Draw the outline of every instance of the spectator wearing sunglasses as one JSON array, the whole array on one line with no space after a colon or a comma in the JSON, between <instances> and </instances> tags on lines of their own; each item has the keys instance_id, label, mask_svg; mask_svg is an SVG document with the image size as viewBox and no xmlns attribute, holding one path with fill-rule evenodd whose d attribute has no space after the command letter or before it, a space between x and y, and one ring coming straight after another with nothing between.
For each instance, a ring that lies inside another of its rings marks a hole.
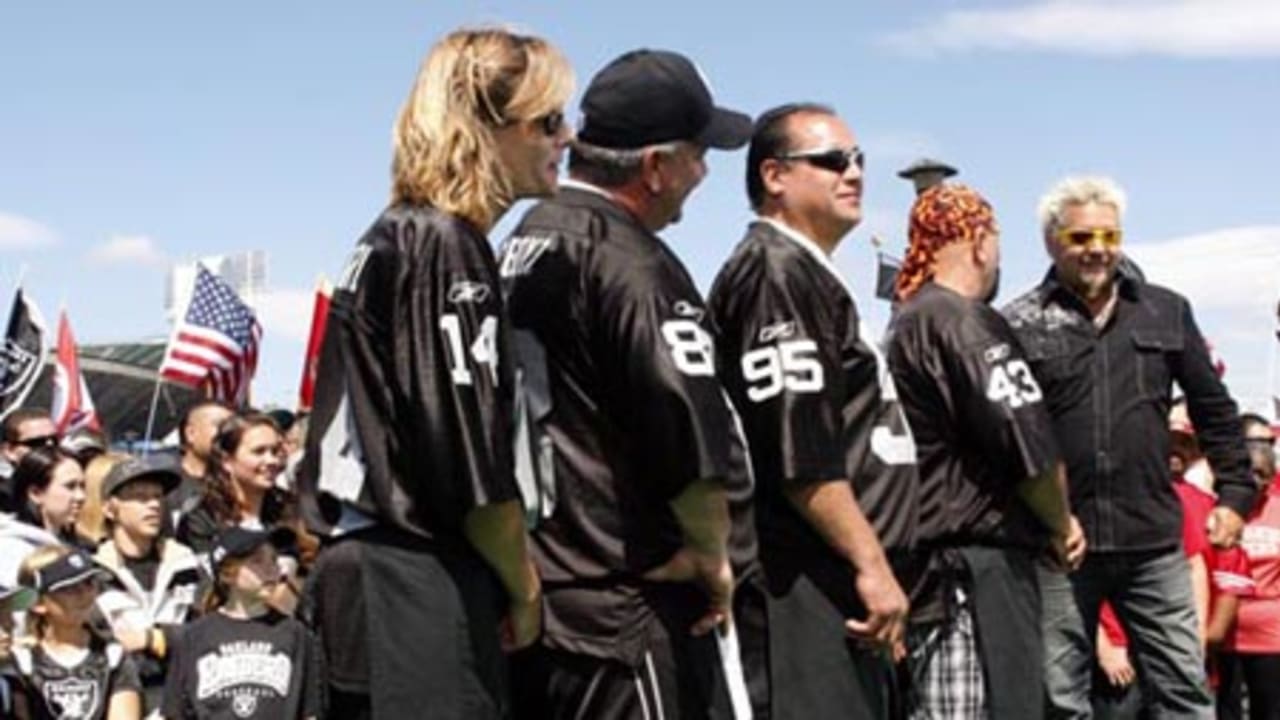
<instances>
[{"instance_id":1,"label":"spectator wearing sunglasses","mask_svg":"<svg viewBox=\"0 0 1280 720\"><path fill-rule=\"evenodd\" d=\"M35 408L18 408L4 418L0 443L0 512L14 512L16 508L12 482L12 473L23 456L33 448L58 445L59 439L55 424L46 410Z\"/></svg>"},{"instance_id":2,"label":"spectator wearing sunglasses","mask_svg":"<svg viewBox=\"0 0 1280 720\"><path fill-rule=\"evenodd\" d=\"M852 131L831 107L799 102L769 110L757 119L747 159L746 188L757 217L715 280L708 300L713 323L720 333L716 346L719 374L743 422L756 478L755 511L766 597L772 717L886 717L890 700L888 652L901 649L908 602L891 565L909 548L914 534L915 446L878 343L861 321L855 298L830 256L862 218L863 154Z\"/></svg>"},{"instance_id":3,"label":"spectator wearing sunglasses","mask_svg":"<svg viewBox=\"0 0 1280 720\"><path fill-rule=\"evenodd\" d=\"M1181 549L1181 508L1168 471L1170 441L1166 423L1175 381L1184 392L1200 444L1217 480L1218 497L1205 529L1212 544L1224 548L1236 545L1256 493L1235 405L1218 376L1186 298L1120 270L1124 193L1108 178L1078 177L1060 181L1042 198L1039 211L1045 246L1053 265L1041 283L1005 308L1043 392L1067 468L1071 504L1084 528L1090 551L1079 570L1069 575L1046 568L1040 569L1050 716L1088 717L1091 668L1100 604L1108 600L1129 628L1130 651L1143 671L1148 705L1157 717L1210 717L1214 709L1207 687L1191 585Z\"/></svg>"}]
</instances>

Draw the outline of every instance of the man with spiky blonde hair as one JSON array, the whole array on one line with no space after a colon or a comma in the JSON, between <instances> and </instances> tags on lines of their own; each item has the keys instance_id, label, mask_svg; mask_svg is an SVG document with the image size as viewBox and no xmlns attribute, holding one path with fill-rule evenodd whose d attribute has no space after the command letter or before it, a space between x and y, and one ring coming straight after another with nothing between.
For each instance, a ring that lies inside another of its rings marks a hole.
<instances>
[{"instance_id":1,"label":"man with spiky blonde hair","mask_svg":"<svg viewBox=\"0 0 1280 720\"><path fill-rule=\"evenodd\" d=\"M1213 708L1206 681L1189 578L1181 550L1181 511L1168 471L1169 437L1165 427L1175 381L1187 398L1190 413L1218 482L1218 501L1205 530L1214 546L1234 546L1255 494L1235 405L1216 373L1188 301L1179 294L1147 282L1123 266L1121 227L1126 195L1112 179L1101 177L1070 177L1059 182L1042 199L1039 210L1045 246L1053 264L1043 281L1003 310L1022 344L1043 392L1067 470L1071 506L1084 528L1090 553L1072 575L1041 569L1049 717L1089 717L1089 677L1100 604L1109 600L1129 632L1133 652L1143 671L1145 699L1155 717L1212 718Z\"/></svg>"}]
</instances>

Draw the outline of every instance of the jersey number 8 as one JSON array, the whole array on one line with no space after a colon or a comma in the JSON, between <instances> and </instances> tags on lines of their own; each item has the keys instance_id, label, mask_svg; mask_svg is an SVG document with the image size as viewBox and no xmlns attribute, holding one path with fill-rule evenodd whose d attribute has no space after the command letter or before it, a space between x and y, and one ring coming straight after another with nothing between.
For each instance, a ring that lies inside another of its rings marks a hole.
<instances>
[{"instance_id":1,"label":"jersey number 8","mask_svg":"<svg viewBox=\"0 0 1280 720\"><path fill-rule=\"evenodd\" d=\"M784 342L755 349L744 354L741 359L741 367L744 379L748 385L746 392L749 399L758 403L781 393L784 388L796 392L818 392L824 388L824 369L816 357L817 347L815 341L806 339Z\"/></svg>"}]
</instances>

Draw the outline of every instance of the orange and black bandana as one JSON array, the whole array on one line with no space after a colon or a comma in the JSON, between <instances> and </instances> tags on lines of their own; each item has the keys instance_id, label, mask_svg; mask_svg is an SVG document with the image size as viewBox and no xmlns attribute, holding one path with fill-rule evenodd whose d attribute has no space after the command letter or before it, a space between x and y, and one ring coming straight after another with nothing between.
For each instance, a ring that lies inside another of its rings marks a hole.
<instances>
[{"instance_id":1,"label":"orange and black bandana","mask_svg":"<svg viewBox=\"0 0 1280 720\"><path fill-rule=\"evenodd\" d=\"M911 210L908 230L909 248L895 282L895 296L900 302L908 299L934 275L937 250L952 243L977 241L984 232L995 231L995 219L991 205L977 192L961 184L940 184L926 190L918 196Z\"/></svg>"}]
</instances>

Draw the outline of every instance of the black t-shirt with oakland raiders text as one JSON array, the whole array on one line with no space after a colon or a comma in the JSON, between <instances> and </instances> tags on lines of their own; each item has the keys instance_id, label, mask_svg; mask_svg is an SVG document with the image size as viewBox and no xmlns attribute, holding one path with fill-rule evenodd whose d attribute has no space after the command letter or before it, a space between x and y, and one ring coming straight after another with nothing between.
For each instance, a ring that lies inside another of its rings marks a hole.
<instances>
[{"instance_id":1,"label":"black t-shirt with oakland raiders text","mask_svg":"<svg viewBox=\"0 0 1280 720\"><path fill-rule=\"evenodd\" d=\"M936 574L935 549L974 544L1042 550L1046 545L1047 531L1017 495L1016 485L1051 468L1059 457L1051 423L1039 385L1032 375L1020 344L1004 318L986 304L929 282L901 307L894 321L888 353L889 363L916 439L922 488L919 500L921 554L929 554L929 573ZM929 596L934 583L916 581L913 588L913 619L936 615L938 598Z\"/></svg>"},{"instance_id":2,"label":"black t-shirt with oakland raiders text","mask_svg":"<svg viewBox=\"0 0 1280 720\"><path fill-rule=\"evenodd\" d=\"M635 663L656 612L675 606L696 614L706 603L692 586L650 586L639 576L669 558L682 544L682 533L668 504L697 479L712 479L726 485L733 522L729 552L739 574L753 561L755 545L750 513L751 481L747 458L729 403L715 375L712 334L702 297L673 251L596 188L569 181L555 198L531 208L502 248L500 266L519 364L518 416L516 466L527 502L539 523L532 537L546 595L545 644L573 652Z\"/></svg>"},{"instance_id":3,"label":"black t-shirt with oakland raiders text","mask_svg":"<svg viewBox=\"0 0 1280 720\"><path fill-rule=\"evenodd\" d=\"M708 304L718 333L718 371L743 420L757 481L756 505L761 561L766 566L818 569L825 564L844 574L848 570L817 532L797 512L783 493L788 485L849 478L859 504L893 561L914 543L916 480L913 440L885 363L859 316L854 297L827 256L807 238L777 222L754 221L714 282Z\"/></svg>"},{"instance_id":4,"label":"black t-shirt with oakland raiders text","mask_svg":"<svg viewBox=\"0 0 1280 720\"><path fill-rule=\"evenodd\" d=\"M234 619L220 612L210 613L186 627L172 650L162 709L163 716L170 719L213 720L291 720L321 716L319 653L312 635L299 621L272 611L254 619Z\"/></svg>"},{"instance_id":5,"label":"black t-shirt with oakland raiders text","mask_svg":"<svg viewBox=\"0 0 1280 720\"><path fill-rule=\"evenodd\" d=\"M66 665L52 656L40 645L15 652L15 660L19 667L28 707L33 720L107 720L112 694L124 691L142 692L135 663L120 646L94 637L82 659L72 665Z\"/></svg>"},{"instance_id":6,"label":"black t-shirt with oakland raiders text","mask_svg":"<svg viewBox=\"0 0 1280 720\"><path fill-rule=\"evenodd\" d=\"M512 377L504 338L502 302L493 252L485 235L467 221L427 206L398 205L387 208L359 241L335 289L319 361L313 415L298 478L304 517L321 534L346 521L343 505L358 511L360 521L394 528L431 540L461 540L463 518L475 507L518 498L511 466Z\"/></svg>"}]
</instances>

